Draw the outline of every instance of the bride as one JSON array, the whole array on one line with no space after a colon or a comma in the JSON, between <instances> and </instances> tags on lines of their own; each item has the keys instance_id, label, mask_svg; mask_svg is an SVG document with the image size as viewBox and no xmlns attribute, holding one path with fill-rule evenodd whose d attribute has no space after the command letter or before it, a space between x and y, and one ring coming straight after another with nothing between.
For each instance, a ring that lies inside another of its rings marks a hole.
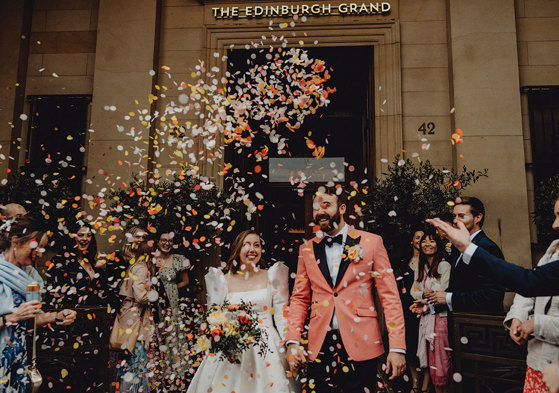
<instances>
[{"instance_id":1,"label":"bride","mask_svg":"<svg viewBox=\"0 0 559 393\"><path fill-rule=\"evenodd\" d=\"M282 263L276 263L267 270L260 267L262 252L262 242L256 231L246 230L238 235L231 246L231 255L223 272L212 267L205 277L208 300L208 304L221 304L226 300L232 304L238 304L242 301L252 304L254 310L258 313L260 327L267 333L262 337L267 341L268 349L264 357L258 355L258 347L252 347L243 353L239 363L231 363L216 356L206 358L199 367L188 389L188 393L224 392L247 393L259 392L288 393L295 392L295 383L287 378L288 368L285 358L284 339L287 320L285 314L289 297L288 282L289 269Z\"/></svg>"}]
</instances>

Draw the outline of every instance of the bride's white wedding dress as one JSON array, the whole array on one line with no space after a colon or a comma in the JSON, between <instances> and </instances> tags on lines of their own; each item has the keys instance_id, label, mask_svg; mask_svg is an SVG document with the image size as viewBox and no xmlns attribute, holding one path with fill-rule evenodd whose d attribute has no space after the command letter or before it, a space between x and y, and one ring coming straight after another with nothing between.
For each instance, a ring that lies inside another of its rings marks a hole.
<instances>
[{"instance_id":1,"label":"bride's white wedding dress","mask_svg":"<svg viewBox=\"0 0 559 393\"><path fill-rule=\"evenodd\" d=\"M239 304L241 300L252 303L254 311L258 313L261 322L260 326L268 334L262 338L267 340L268 349L264 357L259 356L257 347L251 347L242 354L240 364L233 364L226 360L220 360L218 356L208 357L202 361L188 389L187 393L222 393L262 393L266 392L279 393L290 393L299 391L293 381L286 376L288 368L285 359L285 348L283 343L287 324L287 320L284 316L284 306L288 303L289 297L288 281L289 271L283 263L276 263L268 271L268 283L266 288L255 290L229 293L226 277L220 269L212 268L205 276L208 304L221 304L226 300L233 304Z\"/></svg>"}]
</instances>

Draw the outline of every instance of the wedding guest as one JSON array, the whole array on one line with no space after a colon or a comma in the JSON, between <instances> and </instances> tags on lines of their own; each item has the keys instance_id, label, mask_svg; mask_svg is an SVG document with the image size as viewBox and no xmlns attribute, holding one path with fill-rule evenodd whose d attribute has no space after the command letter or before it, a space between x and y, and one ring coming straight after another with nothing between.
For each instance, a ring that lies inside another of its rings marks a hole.
<instances>
[{"instance_id":1,"label":"wedding guest","mask_svg":"<svg viewBox=\"0 0 559 393\"><path fill-rule=\"evenodd\" d=\"M155 306L154 318L157 326L156 333L148 355L150 362L158 371L151 380L152 386L157 386L168 391L185 391L193 375L189 373L191 359L185 357L183 352L187 341L186 337L188 333L197 334L192 331L187 315L192 315L193 310L200 307L196 297L202 290L197 280L191 280L189 276L190 262L185 256L173 252L175 234L170 231L160 234L156 244L157 248L154 257L156 269L156 289L159 295L159 299Z\"/></svg>"},{"instance_id":2,"label":"wedding guest","mask_svg":"<svg viewBox=\"0 0 559 393\"><path fill-rule=\"evenodd\" d=\"M551 297L527 297L517 294L504 322L505 326L510 330L510 338L519 345L527 344L528 349L527 362L527 369L524 387L524 393L546 393L547 389L544 382L542 373L545 367L550 364L559 364L559 296ZM542 266L552 261L559 260L559 240L555 240L551 244L542 258L538 261L538 266ZM559 231L559 199L556 199L554 207L554 212L557 218L552 226L553 230Z\"/></svg>"},{"instance_id":3,"label":"wedding guest","mask_svg":"<svg viewBox=\"0 0 559 393\"><path fill-rule=\"evenodd\" d=\"M120 285L130 264L130 261L136 257L136 252L139 246L147 241L148 236L148 232L143 228L135 226L126 231L125 238L125 244L120 252L116 252L109 257L106 266L106 273L108 284L109 303L111 308L111 313L115 314L119 311L121 303L121 299L119 294L120 290Z\"/></svg>"},{"instance_id":4,"label":"wedding guest","mask_svg":"<svg viewBox=\"0 0 559 393\"><path fill-rule=\"evenodd\" d=\"M448 289L444 291L426 291L425 297L436 305L445 305L451 311L469 311L493 313L503 311L504 287L482 273L474 271L463 261L462 253L455 249L451 252L450 261L452 267ZM484 232L482 228L485 218L485 209L483 203L476 197L462 197L455 205L453 209L454 224L463 223L470 233L471 241L499 258L503 257L501 250Z\"/></svg>"},{"instance_id":5,"label":"wedding guest","mask_svg":"<svg viewBox=\"0 0 559 393\"><path fill-rule=\"evenodd\" d=\"M47 243L48 237L37 222L29 217L22 217L9 224L0 235L0 269L0 389L12 393L26 393L30 383L26 369L28 365L26 343L26 321L35 318L37 326L43 326L56 323L65 326L72 324L76 316L76 311L66 309L56 312L41 312L41 301L27 299L27 285L37 283L42 290L43 280L33 266L36 261L41 258Z\"/></svg>"},{"instance_id":6,"label":"wedding guest","mask_svg":"<svg viewBox=\"0 0 559 393\"><path fill-rule=\"evenodd\" d=\"M21 205L16 203L8 203L0 210L1 214L2 221L5 221L10 220L16 218L20 218L26 215L27 213L26 209Z\"/></svg>"},{"instance_id":7,"label":"wedding guest","mask_svg":"<svg viewBox=\"0 0 559 393\"><path fill-rule=\"evenodd\" d=\"M97 243L91 226L84 224L72 236L75 243L73 249L53 257L45 274L47 281L47 303L55 307L62 305L69 307L86 306L107 306L107 286L106 273L99 265L97 257Z\"/></svg>"},{"instance_id":8,"label":"wedding guest","mask_svg":"<svg viewBox=\"0 0 559 393\"><path fill-rule=\"evenodd\" d=\"M428 220L434 227L445 231L456 249L463 253L463 262L475 271L481 271L500 283L523 296L559 296L559 260L554 260L533 269L527 269L496 257L483 249L472 243L466 226L459 222L455 228L449 225L438 218ZM545 367L542 378L550 392L555 393L559 392L559 365L555 364ZM559 198L555 200L554 212L555 220L551 227L555 230L559 230Z\"/></svg>"},{"instance_id":9,"label":"wedding guest","mask_svg":"<svg viewBox=\"0 0 559 393\"><path fill-rule=\"evenodd\" d=\"M468 230L463 223L457 223L457 229L437 218L428 220L433 225L446 231L455 248L463 253L463 263L467 265L474 271L485 275L495 281L524 296L554 296L559 295L559 260L553 261L541 266L531 269L525 268L506 261L491 254L482 248L472 243Z\"/></svg>"},{"instance_id":10,"label":"wedding guest","mask_svg":"<svg viewBox=\"0 0 559 393\"><path fill-rule=\"evenodd\" d=\"M419 372L418 374L419 361L417 354L419 319L417 315L410 310L414 300L411 294L419 263L420 247L420 242L424 232L421 230L415 230L411 240L411 246L412 254L410 258L402 261L400 264L397 281L399 285L405 323L406 351L406 362L412 381L412 390L414 393L419 391Z\"/></svg>"},{"instance_id":11,"label":"wedding guest","mask_svg":"<svg viewBox=\"0 0 559 393\"><path fill-rule=\"evenodd\" d=\"M108 256L105 270L107 278L109 311L112 316L116 316L120 309L122 302L122 298L120 295L121 284L127 270L130 266L130 262L137 259L140 255L138 252L140 246L147 242L148 234L147 230L137 226L129 229L125 234L124 245L121 250ZM121 355L119 351L109 350L109 361L108 378L112 381L117 380L116 367ZM110 393L114 393L114 386L110 386Z\"/></svg>"},{"instance_id":12,"label":"wedding guest","mask_svg":"<svg viewBox=\"0 0 559 393\"><path fill-rule=\"evenodd\" d=\"M259 317L259 325L266 333L263 337L269 347L264 356L259 355L257 346L254 346L242 353L239 363L232 363L227 360L221 360L219 356L207 357L199 367L188 389L188 393L209 392L228 393L234 391L238 393L266 392L275 393L285 393L297 391L286 378L287 368L283 344L287 322L284 314L288 301L288 268L282 263L277 263L268 269L262 263L262 240L255 231L249 230L240 233L231 245L231 253L224 271L212 267L205 277L209 304L223 304L226 300L231 304L239 304L244 301L252 304Z\"/></svg>"},{"instance_id":13,"label":"wedding guest","mask_svg":"<svg viewBox=\"0 0 559 393\"><path fill-rule=\"evenodd\" d=\"M417 274L412 291L412 295L416 300L411 308L412 311L421 315L419 327L419 333L417 353L424 376L421 392L428 392L429 375L437 393L445 393L448 388L451 365L450 343L449 345L447 310L437 314L433 306L422 297L425 290L444 291L448 287L451 265L444 260L444 245L441 238L433 231L429 230L422 236L420 245L421 249Z\"/></svg>"},{"instance_id":14,"label":"wedding guest","mask_svg":"<svg viewBox=\"0 0 559 393\"><path fill-rule=\"evenodd\" d=\"M120 288L120 294L123 300L119 315L120 327L131 327L139 319L140 327L133 354L120 360L117 370L117 386L119 392L149 392L148 377L148 360L147 353L154 326L153 318L151 316L151 302L157 301L157 294L152 289L152 278L155 274L155 267L152 260L150 247L144 242L140 242L136 248L134 255L131 259Z\"/></svg>"},{"instance_id":15,"label":"wedding guest","mask_svg":"<svg viewBox=\"0 0 559 393\"><path fill-rule=\"evenodd\" d=\"M91 315L105 313L107 304L107 285L105 271L98 265L96 240L91 226L85 224L77 228L76 232L71 235L75 244L71 249L52 258L45 273L47 283L46 290L45 303L54 309L84 307L103 307L103 310L87 311ZM67 378L60 379L61 370L66 367L63 363L57 368L49 369L49 375L53 380L47 385L51 390L58 391L65 390L67 386L71 386L75 391L88 391L96 389L99 375L104 372L106 366L101 364L98 359L99 349L99 335L103 328L101 324L101 316L98 318L92 318L85 324L81 323L79 331L72 329L61 329L41 337L41 345L54 348L61 342L80 342L81 347L90 346L97 349L88 353L94 360L83 366L79 371L69 374ZM85 318L84 314L80 315Z\"/></svg>"}]
</instances>

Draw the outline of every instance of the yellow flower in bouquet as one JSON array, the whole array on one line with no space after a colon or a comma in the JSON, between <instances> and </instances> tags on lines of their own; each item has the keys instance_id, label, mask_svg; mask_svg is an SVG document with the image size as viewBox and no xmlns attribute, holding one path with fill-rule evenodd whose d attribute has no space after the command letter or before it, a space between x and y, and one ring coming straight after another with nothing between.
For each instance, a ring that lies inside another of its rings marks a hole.
<instances>
[{"instance_id":1,"label":"yellow flower in bouquet","mask_svg":"<svg viewBox=\"0 0 559 393\"><path fill-rule=\"evenodd\" d=\"M195 348L196 353L204 352L208 351L210 349L211 343L209 339L205 336L199 336L196 343Z\"/></svg>"},{"instance_id":2,"label":"yellow flower in bouquet","mask_svg":"<svg viewBox=\"0 0 559 393\"><path fill-rule=\"evenodd\" d=\"M226 313L222 311L218 310L209 314L207 318L207 322L211 325L216 326L222 326L229 321L229 318L228 318Z\"/></svg>"},{"instance_id":3,"label":"yellow flower in bouquet","mask_svg":"<svg viewBox=\"0 0 559 393\"><path fill-rule=\"evenodd\" d=\"M237 333L239 324L238 322L234 320L230 320L223 324L222 329L224 332L226 336L228 336L233 335Z\"/></svg>"}]
</instances>

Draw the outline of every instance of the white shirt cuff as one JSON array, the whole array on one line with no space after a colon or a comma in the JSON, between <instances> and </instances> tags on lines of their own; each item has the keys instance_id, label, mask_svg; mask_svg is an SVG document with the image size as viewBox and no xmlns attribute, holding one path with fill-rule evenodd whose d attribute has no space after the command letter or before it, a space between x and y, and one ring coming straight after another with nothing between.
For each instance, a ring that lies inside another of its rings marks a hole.
<instances>
[{"instance_id":1,"label":"white shirt cuff","mask_svg":"<svg viewBox=\"0 0 559 393\"><path fill-rule=\"evenodd\" d=\"M404 354L405 356L406 352L404 349L394 348L392 349L390 349L389 352L393 352L403 354Z\"/></svg>"},{"instance_id":2,"label":"white shirt cuff","mask_svg":"<svg viewBox=\"0 0 559 393\"><path fill-rule=\"evenodd\" d=\"M452 292L451 294L450 292L446 294L446 300L447 306L450 311L453 311L452 306Z\"/></svg>"},{"instance_id":3,"label":"white shirt cuff","mask_svg":"<svg viewBox=\"0 0 559 393\"><path fill-rule=\"evenodd\" d=\"M295 340L289 340L285 342L286 347L287 346L291 344L297 344L298 346L299 342Z\"/></svg>"},{"instance_id":4,"label":"white shirt cuff","mask_svg":"<svg viewBox=\"0 0 559 393\"><path fill-rule=\"evenodd\" d=\"M470 243L464 252L462 257L462 261L466 264L469 264L473 255L477 249L478 246L473 243Z\"/></svg>"}]
</instances>

